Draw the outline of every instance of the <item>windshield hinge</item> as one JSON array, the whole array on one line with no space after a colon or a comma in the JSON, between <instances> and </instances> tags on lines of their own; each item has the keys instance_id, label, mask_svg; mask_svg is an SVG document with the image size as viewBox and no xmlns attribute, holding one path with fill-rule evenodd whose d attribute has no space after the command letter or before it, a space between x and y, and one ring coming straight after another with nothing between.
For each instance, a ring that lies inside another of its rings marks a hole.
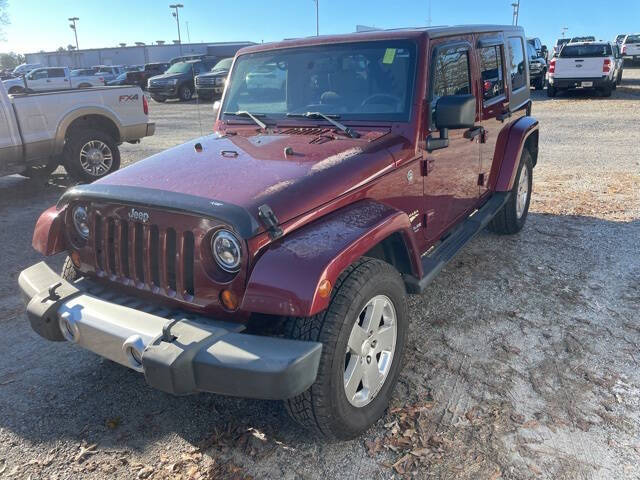
<instances>
[{"instance_id":1,"label":"windshield hinge","mask_svg":"<svg viewBox=\"0 0 640 480\"><path fill-rule=\"evenodd\" d=\"M282 236L284 231L279 227L279 222L275 214L269 205L265 204L258 207L258 215L260 219L265 226L268 232L271 239L274 240Z\"/></svg>"}]
</instances>

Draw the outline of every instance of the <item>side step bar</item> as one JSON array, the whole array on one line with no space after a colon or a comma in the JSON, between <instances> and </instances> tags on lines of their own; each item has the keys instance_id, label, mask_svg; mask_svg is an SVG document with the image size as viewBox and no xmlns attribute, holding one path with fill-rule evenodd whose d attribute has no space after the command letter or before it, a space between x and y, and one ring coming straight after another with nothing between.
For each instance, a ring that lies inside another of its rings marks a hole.
<instances>
[{"instance_id":1,"label":"side step bar","mask_svg":"<svg viewBox=\"0 0 640 480\"><path fill-rule=\"evenodd\" d=\"M499 211L504 207L510 196L510 192L496 192L483 206L458 226L430 253L422 257L423 277L419 279L411 275L404 275L404 280L408 293L417 294L423 292L429 284L444 267L467 243L483 230Z\"/></svg>"}]
</instances>

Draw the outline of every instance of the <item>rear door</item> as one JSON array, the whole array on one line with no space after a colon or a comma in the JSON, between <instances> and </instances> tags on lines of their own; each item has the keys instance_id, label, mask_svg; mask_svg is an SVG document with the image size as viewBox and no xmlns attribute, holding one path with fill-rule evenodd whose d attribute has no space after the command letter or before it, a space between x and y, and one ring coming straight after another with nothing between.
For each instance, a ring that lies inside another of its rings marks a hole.
<instances>
[{"instance_id":1,"label":"rear door","mask_svg":"<svg viewBox=\"0 0 640 480\"><path fill-rule=\"evenodd\" d=\"M427 217L425 233L427 243L434 243L462 217L470 212L475 206L478 200L478 175L480 164L480 155L479 136L472 140L464 137L465 130L449 130L449 146L426 154L424 187ZM427 134L431 133L437 136L433 116L438 99L446 95L465 95L472 94L478 98L477 86L473 81L472 73L476 68L471 36L435 40L430 43L430 69L428 89L429 116Z\"/></svg>"},{"instance_id":2,"label":"rear door","mask_svg":"<svg viewBox=\"0 0 640 480\"><path fill-rule=\"evenodd\" d=\"M508 128L509 123L498 118L509 111L509 100L506 85L505 52L504 38L501 32L497 34L489 34L480 36L477 43L477 54L482 94L482 126L485 130L484 141L481 146L481 161L478 182L481 197L488 192L490 170L494 160L495 150L498 138L503 128Z\"/></svg>"},{"instance_id":3,"label":"rear door","mask_svg":"<svg viewBox=\"0 0 640 480\"><path fill-rule=\"evenodd\" d=\"M69 82L65 73L65 68L50 68L48 71L48 89L60 89L69 88Z\"/></svg>"}]
</instances>

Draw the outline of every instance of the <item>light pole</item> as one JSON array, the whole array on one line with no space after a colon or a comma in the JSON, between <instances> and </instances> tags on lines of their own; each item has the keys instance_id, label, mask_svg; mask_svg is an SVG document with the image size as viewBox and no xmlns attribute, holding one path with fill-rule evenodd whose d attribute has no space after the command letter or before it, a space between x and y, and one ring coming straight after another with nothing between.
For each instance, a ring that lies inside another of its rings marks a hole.
<instances>
[{"instance_id":1,"label":"light pole","mask_svg":"<svg viewBox=\"0 0 640 480\"><path fill-rule=\"evenodd\" d=\"M516 0L518 1L514 3L512 3L513 11L513 25L517 26L518 24L519 10L520 4L520 0Z\"/></svg>"},{"instance_id":2,"label":"light pole","mask_svg":"<svg viewBox=\"0 0 640 480\"><path fill-rule=\"evenodd\" d=\"M176 18L178 34L178 42L180 46L180 54L182 57L182 48L180 32L179 15L179 8L183 8L183 4L172 4L168 7L176 10L174 11L176 12L172 12L172 15Z\"/></svg>"},{"instance_id":3,"label":"light pole","mask_svg":"<svg viewBox=\"0 0 640 480\"><path fill-rule=\"evenodd\" d=\"M78 51L79 50L77 32L76 25L76 21L80 20L79 19L79 17L72 17L67 19L71 22L73 23L69 25L70 27L74 32L76 44L76 51Z\"/></svg>"},{"instance_id":4,"label":"light pole","mask_svg":"<svg viewBox=\"0 0 640 480\"><path fill-rule=\"evenodd\" d=\"M562 37L564 38L567 31L568 31L568 27L562 27Z\"/></svg>"},{"instance_id":5,"label":"light pole","mask_svg":"<svg viewBox=\"0 0 640 480\"><path fill-rule=\"evenodd\" d=\"M319 0L313 0L316 5L316 36L319 36Z\"/></svg>"}]
</instances>

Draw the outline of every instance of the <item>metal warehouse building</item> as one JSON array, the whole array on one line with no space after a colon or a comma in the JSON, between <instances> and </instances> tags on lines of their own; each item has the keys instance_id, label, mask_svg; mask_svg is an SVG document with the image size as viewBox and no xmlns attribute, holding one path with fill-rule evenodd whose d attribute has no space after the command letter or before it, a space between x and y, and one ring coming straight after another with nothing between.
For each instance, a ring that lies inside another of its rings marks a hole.
<instances>
[{"instance_id":1,"label":"metal warehouse building","mask_svg":"<svg viewBox=\"0 0 640 480\"><path fill-rule=\"evenodd\" d=\"M167 62L171 59L182 55L203 54L219 57L233 56L237 50L245 46L254 45L254 42L224 42L220 43L195 43L181 44L143 45L106 48L87 49L75 51L61 51L32 53L26 54L26 63L39 63L43 65L52 67L67 66L74 68L86 68L98 65L137 65L155 62Z\"/></svg>"}]
</instances>

